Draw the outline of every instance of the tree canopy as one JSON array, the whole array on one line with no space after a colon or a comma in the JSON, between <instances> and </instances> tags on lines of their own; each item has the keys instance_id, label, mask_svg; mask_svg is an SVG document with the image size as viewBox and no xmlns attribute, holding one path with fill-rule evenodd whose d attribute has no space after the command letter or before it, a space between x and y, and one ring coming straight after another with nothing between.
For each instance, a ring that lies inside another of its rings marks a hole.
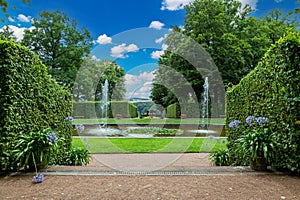
<instances>
[{"instance_id":1,"label":"tree canopy","mask_svg":"<svg viewBox=\"0 0 300 200\"><path fill-rule=\"evenodd\" d=\"M171 79L170 70L164 66L168 66L183 75L196 94L198 102L200 101L203 88L204 78L199 73L198 66L193 65L174 50L172 46L173 40L176 40L176 32L183 34L192 39L202 46L210 55L213 63L217 66L219 72L222 77L224 85L231 84L236 84L257 65L258 62L270 46L288 31L295 30L297 26L296 22L291 13L284 15L278 10L273 11L261 18L250 16L252 9L248 6L243 7L240 1L236 0L195 0L194 2L185 7L186 15L183 28L173 27L173 31L169 35L166 40L168 48L159 60L159 64L151 96L154 102L165 106L177 101L171 90L162 85L158 84L160 80ZM189 51L190 57L197 57L197 55L193 55L194 51L191 48ZM180 44L175 44L178 47L187 45L183 40Z\"/></svg>"},{"instance_id":2,"label":"tree canopy","mask_svg":"<svg viewBox=\"0 0 300 200\"><path fill-rule=\"evenodd\" d=\"M40 13L38 18L33 20L34 29L26 30L22 44L26 46L39 55L39 56L48 69L49 74L61 85L71 88L73 87L77 71L83 62L83 58L89 54L92 43L92 39L88 30L84 28L80 29L77 26L77 22L68 18L66 14L58 10L53 12L48 11L44 11Z\"/></svg>"},{"instance_id":3,"label":"tree canopy","mask_svg":"<svg viewBox=\"0 0 300 200\"><path fill-rule=\"evenodd\" d=\"M16 37L14 36L14 32L8 27L10 26L7 26L3 27L2 31L0 31L0 38L3 39L11 39L15 41L16 41Z\"/></svg>"},{"instance_id":4,"label":"tree canopy","mask_svg":"<svg viewBox=\"0 0 300 200\"><path fill-rule=\"evenodd\" d=\"M125 73L123 69L114 61L108 60L104 60L98 61L89 56L89 57L85 58L83 63L81 67L78 72L75 82L73 90L73 99L76 101L89 101L100 100L102 95L101 87L107 79L109 83L109 99L118 100L123 100L125 95L125 91L124 78Z\"/></svg>"}]
</instances>

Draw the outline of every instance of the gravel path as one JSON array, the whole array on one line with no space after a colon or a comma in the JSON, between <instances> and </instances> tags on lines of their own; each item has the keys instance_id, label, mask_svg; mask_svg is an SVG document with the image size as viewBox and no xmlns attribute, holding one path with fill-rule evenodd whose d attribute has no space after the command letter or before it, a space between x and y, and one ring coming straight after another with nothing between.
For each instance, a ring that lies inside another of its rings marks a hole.
<instances>
[{"instance_id":1,"label":"gravel path","mask_svg":"<svg viewBox=\"0 0 300 200\"><path fill-rule=\"evenodd\" d=\"M66 166L53 166L47 169L45 175L45 180L39 184L34 184L31 182L32 174L15 175L0 177L0 199L43 199L47 200L52 199L113 199L149 199L153 200L170 199L183 199L242 200L247 199L260 200L268 199L273 200L289 199L300 200L300 178L272 172L266 173L255 173L247 167L215 167L211 166L208 156L210 154L95 154L91 163L87 166L78 166L74 167ZM187 176L184 172L189 172Z\"/></svg>"}]
</instances>

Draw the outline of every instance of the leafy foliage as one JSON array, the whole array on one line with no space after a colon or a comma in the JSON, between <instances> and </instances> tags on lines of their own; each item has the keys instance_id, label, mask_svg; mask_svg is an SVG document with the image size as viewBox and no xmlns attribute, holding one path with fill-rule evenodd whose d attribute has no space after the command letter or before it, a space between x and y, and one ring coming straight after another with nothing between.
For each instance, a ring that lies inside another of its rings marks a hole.
<instances>
[{"instance_id":1,"label":"leafy foliage","mask_svg":"<svg viewBox=\"0 0 300 200\"><path fill-rule=\"evenodd\" d=\"M15 150L13 150L13 153L16 154L16 159L18 167L20 168L24 167L25 169L29 168L31 170L35 169L36 171L41 168L47 167L50 161L50 157L56 156L57 147L59 142L63 141L61 139L57 139L55 133L51 129L47 128L37 132L32 132L25 134L21 134L16 143Z\"/></svg>"},{"instance_id":2,"label":"leafy foliage","mask_svg":"<svg viewBox=\"0 0 300 200\"><path fill-rule=\"evenodd\" d=\"M214 164L214 165L219 166L229 166L231 164L228 149L219 149L219 150L215 152L210 155L210 158Z\"/></svg>"},{"instance_id":3,"label":"leafy foliage","mask_svg":"<svg viewBox=\"0 0 300 200\"><path fill-rule=\"evenodd\" d=\"M56 11L52 12L44 11L39 14L39 18L35 19L32 24L36 28L28 30L25 30L25 34L23 39L22 44L29 48L38 55L45 65L47 66L49 74L61 85L72 88L75 80L76 74L83 61L83 57L88 55L92 44L92 40L89 31L86 29L77 29L77 22L68 18L66 14L61 11Z\"/></svg>"},{"instance_id":4,"label":"leafy foliage","mask_svg":"<svg viewBox=\"0 0 300 200\"><path fill-rule=\"evenodd\" d=\"M108 100L123 100L125 95L125 88L124 79L125 73L123 69L114 61L109 60L105 60L97 61L91 57L87 57L82 64L78 72L73 89L73 99L76 101L86 101L101 100L102 93L101 88L105 81L108 80L109 86L108 90L109 94Z\"/></svg>"},{"instance_id":5,"label":"leafy foliage","mask_svg":"<svg viewBox=\"0 0 300 200\"><path fill-rule=\"evenodd\" d=\"M180 106L177 104L172 104L168 106L167 108L167 112L166 115L167 113L167 118L178 118L180 115Z\"/></svg>"},{"instance_id":6,"label":"leafy foliage","mask_svg":"<svg viewBox=\"0 0 300 200\"><path fill-rule=\"evenodd\" d=\"M238 84L241 79L251 71L271 45L281 37L288 31L296 30L297 25L296 21L291 14L284 15L278 10L272 12L262 18L257 18L249 15L252 11L249 6L243 7L240 1L236 0L196 0L185 7L186 15L183 30L175 26L166 39L167 49L159 60L158 70L157 70L151 97L156 104L160 104L165 107L179 101L174 88L180 90L183 97L188 97L191 91L187 86L188 84L196 95L192 97L196 102L200 102L203 89L204 77L215 77L217 73L221 75L223 82L214 82L216 78L209 78L211 87L210 91L212 108L218 108L211 111L214 116L223 115L224 107L221 105L224 100L224 93L218 93L220 90L212 90L219 85ZM175 33L180 33L189 37L202 46L212 59L205 58L201 61L200 55L196 55L192 45L188 46L186 41L178 39L178 34ZM174 75L174 71L182 75L188 82L183 84L181 79ZM214 63L219 71L215 71L207 67L210 63ZM183 57L179 49L184 49L188 53ZM191 58L198 61L197 65L193 64L187 57Z\"/></svg>"},{"instance_id":7,"label":"leafy foliage","mask_svg":"<svg viewBox=\"0 0 300 200\"><path fill-rule=\"evenodd\" d=\"M94 102L73 102L73 116L82 116L85 118L94 118L99 117L100 119L101 107L101 102L97 101L92 101ZM133 104L126 101L111 101L110 104L108 112L108 117L113 118L116 114L120 114L124 118L133 118L137 117L137 108Z\"/></svg>"},{"instance_id":8,"label":"leafy foliage","mask_svg":"<svg viewBox=\"0 0 300 200\"><path fill-rule=\"evenodd\" d=\"M5 26L0 33L0 39L4 39L3 40L7 39L11 39L15 41L16 41L16 37L14 36L14 32L8 27L10 26Z\"/></svg>"},{"instance_id":9,"label":"leafy foliage","mask_svg":"<svg viewBox=\"0 0 300 200\"><path fill-rule=\"evenodd\" d=\"M88 149L79 147L73 147L68 153L67 159L66 160L66 164L68 165L75 166L88 165L90 163L91 157L89 154L89 153Z\"/></svg>"},{"instance_id":10,"label":"leafy foliage","mask_svg":"<svg viewBox=\"0 0 300 200\"><path fill-rule=\"evenodd\" d=\"M268 130L274 135L276 144L276 154L271 164L272 166L300 172L300 144L300 128L297 122L300 118L300 102L299 98L300 90L300 54L300 33L292 32L286 35L288 36L282 38L274 45L270 48L256 68L252 71L236 86L227 91L226 98L226 122L229 142L228 147L234 158L234 144L238 138L245 134L245 130L229 129L230 121L240 119L245 126L247 116L253 115L258 116L265 116L269 118Z\"/></svg>"},{"instance_id":11,"label":"leafy foliage","mask_svg":"<svg viewBox=\"0 0 300 200\"><path fill-rule=\"evenodd\" d=\"M247 133L236 140L235 149L237 153L240 158L244 158L243 161L249 159L249 157L254 160L258 158L262 157L268 161L271 162L271 160L275 151L274 147L275 145L274 141L272 140L272 136L268 133L267 129L264 129L264 131L259 131L255 130L251 132L247 132Z\"/></svg>"},{"instance_id":12,"label":"leafy foliage","mask_svg":"<svg viewBox=\"0 0 300 200\"><path fill-rule=\"evenodd\" d=\"M14 157L12 151L15 147L15 142L18 141L20 133L25 134L32 132L37 132L43 129L50 128L57 133L57 136L65 139L65 143L59 146L60 151L56 158L63 160L64 153L70 148L72 129L70 122L66 120L66 116L71 115L72 102L70 93L57 84L47 73L46 67L42 63L38 57L29 50L22 46L11 41L0 40L0 72L1 76L0 83L0 113L0 143L2 147L2 152L0 152L0 157L3 157L6 163L0 163L1 170L12 170L17 166L13 166Z\"/></svg>"}]
</instances>

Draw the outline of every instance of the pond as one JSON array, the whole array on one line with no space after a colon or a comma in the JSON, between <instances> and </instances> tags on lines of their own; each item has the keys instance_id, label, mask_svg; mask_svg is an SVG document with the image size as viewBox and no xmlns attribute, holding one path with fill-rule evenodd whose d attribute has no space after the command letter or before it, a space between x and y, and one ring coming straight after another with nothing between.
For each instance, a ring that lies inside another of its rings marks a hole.
<instances>
[{"instance_id":1,"label":"pond","mask_svg":"<svg viewBox=\"0 0 300 200\"><path fill-rule=\"evenodd\" d=\"M86 136L109 137L127 137L140 138L163 137L205 137L212 136L216 137L225 135L225 130L224 125L214 124L209 125L208 128L193 124L145 124L141 125L125 124L118 125L114 124L108 124L107 127L101 127L97 124L86 124L83 131L79 135L74 126L74 136Z\"/></svg>"}]
</instances>

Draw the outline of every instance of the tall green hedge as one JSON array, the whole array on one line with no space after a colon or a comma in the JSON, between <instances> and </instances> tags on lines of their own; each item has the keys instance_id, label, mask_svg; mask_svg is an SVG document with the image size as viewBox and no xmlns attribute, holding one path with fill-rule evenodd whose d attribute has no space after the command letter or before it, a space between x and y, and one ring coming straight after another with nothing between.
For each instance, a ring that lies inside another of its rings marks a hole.
<instances>
[{"instance_id":1,"label":"tall green hedge","mask_svg":"<svg viewBox=\"0 0 300 200\"><path fill-rule=\"evenodd\" d=\"M201 111L201 105L197 103L188 103L181 105L180 105L176 103L169 105L167 108L167 117L170 118L179 118L180 116L180 114L184 114L189 118L200 118L202 114ZM210 115L210 111L209 109L209 113Z\"/></svg>"},{"instance_id":2,"label":"tall green hedge","mask_svg":"<svg viewBox=\"0 0 300 200\"><path fill-rule=\"evenodd\" d=\"M138 116L137 111L137 107L132 104L132 103L125 101L113 101L110 103L111 109L111 113L113 117L117 114L121 114L123 116L121 117L130 118L134 118Z\"/></svg>"},{"instance_id":3,"label":"tall green hedge","mask_svg":"<svg viewBox=\"0 0 300 200\"><path fill-rule=\"evenodd\" d=\"M169 105L167 108L166 114L167 118L179 118L180 114L180 106L176 103Z\"/></svg>"},{"instance_id":4,"label":"tall green hedge","mask_svg":"<svg viewBox=\"0 0 300 200\"><path fill-rule=\"evenodd\" d=\"M63 160L65 151L68 151L71 146L71 125L65 118L71 114L72 108L71 93L62 88L48 75L47 70L38 57L26 48L12 41L0 40L0 105L1 103L0 112L0 158L0 170L13 170L14 161L13 154L14 145L17 140L20 133L27 133L37 131L46 128L52 128L58 136L65 138L64 146L60 146L61 154L56 157Z\"/></svg>"},{"instance_id":5,"label":"tall green hedge","mask_svg":"<svg viewBox=\"0 0 300 200\"><path fill-rule=\"evenodd\" d=\"M101 118L101 102L97 101L90 101L88 102L73 102L73 115L74 117L79 116L85 118ZM125 118L133 118L137 117L137 107L135 106L131 103L127 101L111 101L109 104L108 113L108 117L111 118L115 117L116 114L120 114Z\"/></svg>"},{"instance_id":6,"label":"tall green hedge","mask_svg":"<svg viewBox=\"0 0 300 200\"><path fill-rule=\"evenodd\" d=\"M236 86L227 91L226 96L226 121L230 153L234 156L234 147L233 145L238 137L245 133L243 130L239 131L235 131L229 128L229 123L234 120L241 120L241 128L245 123L245 119L249 116L260 116L269 118L268 127L270 131L276 138L276 157L271 165L276 167L300 172L300 130L299 126L300 118L300 34L293 32L282 38L274 45L270 48L256 68L252 71Z\"/></svg>"}]
</instances>

